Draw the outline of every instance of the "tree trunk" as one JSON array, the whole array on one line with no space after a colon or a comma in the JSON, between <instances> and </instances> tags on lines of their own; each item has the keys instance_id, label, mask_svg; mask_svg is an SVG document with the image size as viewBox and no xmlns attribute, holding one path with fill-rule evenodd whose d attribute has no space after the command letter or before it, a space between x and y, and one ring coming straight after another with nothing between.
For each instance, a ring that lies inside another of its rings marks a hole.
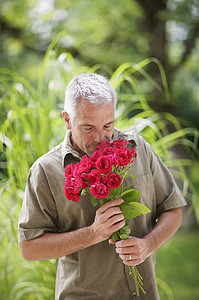
<instances>
[{"instance_id":1,"label":"tree trunk","mask_svg":"<svg viewBox=\"0 0 199 300\"><path fill-rule=\"evenodd\" d=\"M142 8L145 14L144 30L150 34L150 51L149 55L158 59L161 63L165 71L168 85L170 90L172 89L173 76L176 71L181 65L191 52L195 44L196 38L199 32L199 26L197 23L191 32L189 38L186 42L185 48L185 52L182 56L182 58L179 63L172 67L169 63L166 51L166 46L167 42L166 37L166 21L160 19L158 14L166 9L167 2L163 0L155 0L151 1L147 0L137 0L137 2ZM160 100L160 93L154 92L153 96L153 100L151 104L155 111L162 112L168 112L174 115L174 116L178 116L177 106L172 104L172 98L169 102L162 98ZM183 226L189 229L197 226L195 214L193 209L191 214L189 213L191 205L190 201L188 199L188 206L183 209L184 213L184 217ZM183 144L180 144L171 148L174 158L182 159L180 158L190 158L188 153ZM162 85L161 79L159 73L157 66L153 65L152 69L149 70L150 73L159 84ZM165 122L167 129L169 133L175 132L176 130L175 126L170 122ZM176 180L179 187L182 188L182 180ZM189 171L187 167L187 174Z\"/></svg>"}]
</instances>

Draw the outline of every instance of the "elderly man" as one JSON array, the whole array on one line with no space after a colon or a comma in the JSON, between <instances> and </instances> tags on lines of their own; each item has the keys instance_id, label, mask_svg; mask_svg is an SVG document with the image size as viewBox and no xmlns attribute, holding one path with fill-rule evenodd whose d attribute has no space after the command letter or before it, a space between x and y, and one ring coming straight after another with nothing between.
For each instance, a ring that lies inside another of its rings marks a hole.
<instances>
[{"instance_id":1,"label":"elderly man","mask_svg":"<svg viewBox=\"0 0 199 300\"><path fill-rule=\"evenodd\" d=\"M59 258L56 283L55 299L66 300L75 299L128 300L137 298L133 277L129 275L128 266L137 266L143 278L146 295L141 293L139 299L155 300L159 298L155 278L155 251L170 239L180 226L182 214L181 209L186 203L180 193L170 172L150 146L144 139L133 134L126 134L114 128L114 116L116 104L116 94L109 82L102 76L95 74L81 74L70 81L66 89L63 117L68 130L64 142L54 148L35 162L31 168L28 176L25 196L19 220L19 243L21 252L26 261ZM127 240L115 242L109 239L112 234L123 227L125 222L120 206L124 200L120 199L113 200L100 207L94 207L86 197L80 197L80 201L76 203L67 200L64 193L65 173L66 164L78 162L84 154L91 156L96 149L97 145L104 141L111 141L124 138L130 142L131 147L136 146L138 154L134 161L133 172L137 178L125 178L124 187L133 184L141 193L140 201L150 209L151 213L137 217L129 221L131 229L131 235Z\"/></svg>"}]
</instances>

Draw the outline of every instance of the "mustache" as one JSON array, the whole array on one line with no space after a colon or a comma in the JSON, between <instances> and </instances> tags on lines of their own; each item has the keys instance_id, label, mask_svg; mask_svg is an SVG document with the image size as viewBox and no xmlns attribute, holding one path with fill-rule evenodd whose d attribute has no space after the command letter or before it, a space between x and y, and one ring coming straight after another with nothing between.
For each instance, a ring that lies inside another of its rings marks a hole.
<instances>
[{"instance_id":1,"label":"mustache","mask_svg":"<svg viewBox=\"0 0 199 300\"><path fill-rule=\"evenodd\" d=\"M95 148L103 142L109 142L109 143L113 142L113 136L109 138L106 138L103 140L99 142L92 143L88 146L92 145L91 146L95 147Z\"/></svg>"},{"instance_id":2,"label":"mustache","mask_svg":"<svg viewBox=\"0 0 199 300\"><path fill-rule=\"evenodd\" d=\"M104 140L101 142L97 143L93 144L93 143L89 145L89 149L91 147L96 149L98 145L99 146L102 142L111 142L111 140Z\"/></svg>"}]
</instances>

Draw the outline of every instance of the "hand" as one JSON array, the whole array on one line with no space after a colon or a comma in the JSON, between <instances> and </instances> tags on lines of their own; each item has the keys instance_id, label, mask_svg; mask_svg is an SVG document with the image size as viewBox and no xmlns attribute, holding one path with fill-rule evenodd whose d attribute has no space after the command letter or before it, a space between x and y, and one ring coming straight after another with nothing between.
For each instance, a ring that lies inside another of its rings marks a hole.
<instances>
[{"instance_id":1,"label":"hand","mask_svg":"<svg viewBox=\"0 0 199 300\"><path fill-rule=\"evenodd\" d=\"M135 266L140 264L145 261L146 258L150 255L149 250L149 244L148 240L133 237L129 237L127 240L123 240L116 242L112 241L114 240L109 240L110 245L111 244L115 244L116 248L116 253L118 253L124 264L128 266Z\"/></svg>"},{"instance_id":2,"label":"hand","mask_svg":"<svg viewBox=\"0 0 199 300\"><path fill-rule=\"evenodd\" d=\"M116 231L122 228L125 224L124 216L123 215L120 207L117 207L120 205L124 202L123 199L115 199L117 200L113 200L106 203L96 211L96 214L94 222L91 226L90 228L95 240L96 240L96 243L103 241L107 239Z\"/></svg>"}]
</instances>

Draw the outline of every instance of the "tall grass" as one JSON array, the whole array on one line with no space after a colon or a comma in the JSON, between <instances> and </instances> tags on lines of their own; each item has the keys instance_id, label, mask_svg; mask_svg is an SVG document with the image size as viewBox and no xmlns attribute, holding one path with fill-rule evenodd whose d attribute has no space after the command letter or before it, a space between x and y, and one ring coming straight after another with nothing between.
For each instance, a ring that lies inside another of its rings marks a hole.
<instances>
[{"instance_id":1,"label":"tall grass","mask_svg":"<svg viewBox=\"0 0 199 300\"><path fill-rule=\"evenodd\" d=\"M0 266L0 299L11 299L29 300L38 299L53 299L54 293L56 266L56 260L28 263L23 260L19 252L17 241L17 224L25 187L26 180L29 168L37 158L62 141L65 134L64 124L61 117L61 111L63 107L65 86L74 75L84 72L99 72L107 75L117 91L119 101L116 116L116 127L126 130L134 128L149 141L168 166L175 166L174 175L183 181L183 191L185 195L191 198L196 208L198 206L193 187L190 183L185 170L185 166L192 166L192 159L172 159L170 148L179 143L183 143L192 153L195 158L197 154L198 132L193 128L183 128L177 118L170 114L160 115L149 106L146 95L143 90L154 88L162 95L169 99L169 92L164 71L158 61L153 58L144 60L138 64L128 63L119 66L115 72L111 72L107 66L98 65L91 68L79 65L68 52L57 56L55 48L62 33L52 42L45 56L36 86L29 80L8 69L0 69L1 91L0 109L1 113L0 119L1 123L0 134L0 227ZM158 65L163 83L163 90L145 70L146 65L153 63ZM174 133L168 134L166 122L170 122L177 128ZM140 83L137 79L137 73L141 79ZM128 117L133 114L133 117Z\"/></svg>"}]
</instances>

